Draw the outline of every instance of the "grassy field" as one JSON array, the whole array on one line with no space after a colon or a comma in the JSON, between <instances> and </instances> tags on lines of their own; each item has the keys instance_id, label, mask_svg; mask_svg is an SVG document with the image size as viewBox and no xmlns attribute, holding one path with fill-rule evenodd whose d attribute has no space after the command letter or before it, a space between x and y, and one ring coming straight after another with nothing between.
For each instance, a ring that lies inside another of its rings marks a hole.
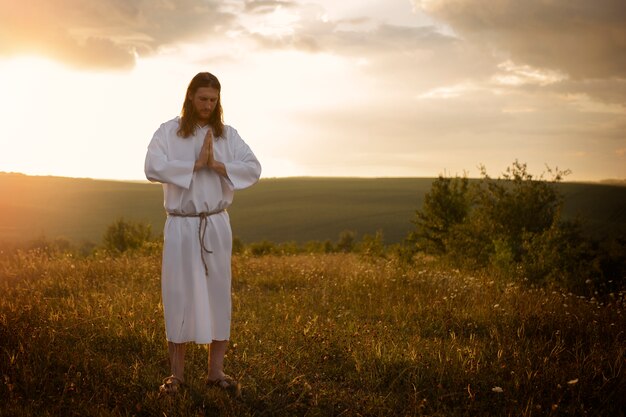
<instances>
[{"instance_id":1,"label":"grassy field","mask_svg":"<svg viewBox=\"0 0 626 417\"><path fill-rule=\"evenodd\" d=\"M354 254L242 257L234 258L232 347L227 357L227 371L239 379L243 387L240 399L204 385L207 352L200 346L188 350L187 387L177 398L158 398L157 386L168 371L159 283L160 253L115 257L100 255L84 258L21 252L0 258L0 416L406 416L410 415L453 416L624 415L626 404L626 292L618 292L597 300L595 294L576 296L556 290L529 288L490 276L470 275L439 266L433 260L421 259L405 268L392 259L367 259Z\"/></svg>"},{"instance_id":2,"label":"grassy field","mask_svg":"<svg viewBox=\"0 0 626 417\"><path fill-rule=\"evenodd\" d=\"M382 230L386 244L400 242L412 228L411 222L416 209L420 208L433 180L428 178L359 179L354 178L283 178L279 179L263 179L254 187L237 193L230 211L234 235L249 243L264 240L276 242L294 241L301 243L311 240L336 240L343 230L352 230L360 236ZM0 241L30 240L43 236L52 239L62 236L77 244L84 240L99 244L107 227L120 217L151 224L155 233L161 232L165 218L162 206L162 191L160 185L152 184L49 177L35 177L0 173ZM558 185L565 198L564 215L569 218L578 216L586 221L588 230L597 236L616 231L626 233L626 186L564 183Z\"/></svg>"}]
</instances>

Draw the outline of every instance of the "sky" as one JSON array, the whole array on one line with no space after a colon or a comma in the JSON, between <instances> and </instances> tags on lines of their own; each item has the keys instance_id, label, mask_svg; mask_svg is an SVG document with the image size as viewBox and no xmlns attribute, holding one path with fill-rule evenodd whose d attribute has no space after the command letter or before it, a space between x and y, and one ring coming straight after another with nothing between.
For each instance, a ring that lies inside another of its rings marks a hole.
<instances>
[{"instance_id":1,"label":"sky","mask_svg":"<svg viewBox=\"0 0 626 417\"><path fill-rule=\"evenodd\" d=\"M147 145L160 124L179 114L188 83L197 72L210 71L221 80L225 122L236 128L261 161L264 177L311 176L390 177L479 176L480 164L495 178L517 159L537 177L548 168L571 171L567 181L626 180L626 3L622 0L293 0L273 1L200 0L0 0L0 112L5 122L0 134L0 171L44 175L144 181L143 165Z\"/></svg>"}]
</instances>

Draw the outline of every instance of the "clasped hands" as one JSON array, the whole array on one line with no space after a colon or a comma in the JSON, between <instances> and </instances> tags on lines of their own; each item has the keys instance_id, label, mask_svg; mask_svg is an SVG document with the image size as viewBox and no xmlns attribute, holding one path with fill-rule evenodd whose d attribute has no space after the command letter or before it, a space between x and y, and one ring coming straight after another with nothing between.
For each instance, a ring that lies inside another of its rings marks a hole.
<instances>
[{"instance_id":1,"label":"clasped hands","mask_svg":"<svg viewBox=\"0 0 626 417\"><path fill-rule=\"evenodd\" d=\"M204 139L204 141L198 158L195 163L194 167L194 171L206 168L210 169L218 173L219 175L226 176L226 171L225 166L222 162L216 161L214 157L213 142L213 136L212 129L209 127Z\"/></svg>"}]
</instances>

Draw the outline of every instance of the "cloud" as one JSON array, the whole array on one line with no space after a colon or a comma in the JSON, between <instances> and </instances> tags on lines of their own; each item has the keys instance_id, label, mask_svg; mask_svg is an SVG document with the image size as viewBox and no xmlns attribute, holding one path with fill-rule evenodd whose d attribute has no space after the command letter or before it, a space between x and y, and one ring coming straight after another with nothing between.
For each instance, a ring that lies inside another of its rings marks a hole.
<instances>
[{"instance_id":1,"label":"cloud","mask_svg":"<svg viewBox=\"0 0 626 417\"><path fill-rule=\"evenodd\" d=\"M271 13L279 7L288 7L295 6L295 2L291 1L269 0L246 0L245 3L245 11L255 13L260 13L262 14L267 13Z\"/></svg>"},{"instance_id":2,"label":"cloud","mask_svg":"<svg viewBox=\"0 0 626 417\"><path fill-rule=\"evenodd\" d=\"M535 67L564 72L574 79L589 79L626 78L626 3L622 0L547 0L412 0L415 5L445 22L466 39L481 43L490 48L496 48L500 53L509 54L513 61Z\"/></svg>"},{"instance_id":3,"label":"cloud","mask_svg":"<svg viewBox=\"0 0 626 417\"><path fill-rule=\"evenodd\" d=\"M222 30L235 20L235 16L220 5L224 2L199 0L114 0L103 2L96 0L60 0L53 2L46 0L34 0L26 2L0 2L0 55L11 55L23 53L34 53L48 56L79 67L103 68L124 68L133 66L137 55L149 55L168 45L178 42L207 37Z\"/></svg>"},{"instance_id":4,"label":"cloud","mask_svg":"<svg viewBox=\"0 0 626 417\"><path fill-rule=\"evenodd\" d=\"M435 25L407 26L388 23L361 16L350 18L333 20L326 18L324 10L307 5L291 11L298 14L299 18L291 27L290 32L274 34L269 31L263 33L254 30L254 26L243 27L247 36L254 41L256 51L292 50L315 54L320 53L329 54L359 63L359 71L377 79L391 89L400 88L404 91L419 91L453 83L461 82L470 78L488 78L498 63L497 59L491 56L487 56L475 46L457 38L443 33Z\"/></svg>"},{"instance_id":5,"label":"cloud","mask_svg":"<svg viewBox=\"0 0 626 417\"><path fill-rule=\"evenodd\" d=\"M516 159L529 163L533 172L540 172L548 165L572 169L577 179L594 177L594 170L624 172L612 155L619 156L624 143L624 119L616 119L612 114L592 112L580 107L579 102L564 103L557 94L526 94L521 91L498 95L485 88L466 86L466 92L457 96L426 100L384 101L356 106L343 112L320 111L297 115L305 127L296 148L291 153L300 165L314 162L329 172L348 165L352 167L366 166L374 160L387 167L393 166L415 175L424 175L423 172L438 173L446 169L459 173L468 170L473 175L477 175L476 166L483 162L491 172L499 172ZM373 172L364 170L357 175L392 175L387 171ZM589 155L589 162L581 164L575 156L581 153ZM598 161L598 155L607 155L603 166L590 166ZM509 111L510 106L517 106L522 111ZM395 155L405 155L397 159Z\"/></svg>"}]
</instances>

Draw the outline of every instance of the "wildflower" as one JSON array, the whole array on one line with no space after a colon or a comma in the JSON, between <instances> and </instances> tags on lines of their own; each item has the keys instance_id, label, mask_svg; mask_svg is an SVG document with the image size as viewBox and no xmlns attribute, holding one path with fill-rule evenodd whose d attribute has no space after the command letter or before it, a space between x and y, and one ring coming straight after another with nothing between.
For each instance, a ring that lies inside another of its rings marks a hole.
<instances>
[{"instance_id":1,"label":"wildflower","mask_svg":"<svg viewBox=\"0 0 626 417\"><path fill-rule=\"evenodd\" d=\"M497 386L496 386L492 388L492 391L496 393L503 393L503 389L501 387Z\"/></svg>"}]
</instances>

